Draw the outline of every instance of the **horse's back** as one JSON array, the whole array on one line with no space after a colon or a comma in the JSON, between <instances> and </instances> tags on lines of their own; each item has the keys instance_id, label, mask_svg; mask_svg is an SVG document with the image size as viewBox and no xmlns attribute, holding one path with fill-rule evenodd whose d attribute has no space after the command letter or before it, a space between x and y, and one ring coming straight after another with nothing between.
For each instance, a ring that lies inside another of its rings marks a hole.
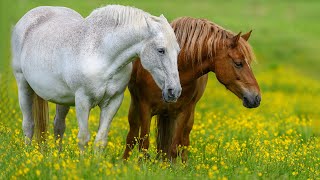
<instances>
[{"instance_id":1,"label":"horse's back","mask_svg":"<svg viewBox=\"0 0 320 180\"><path fill-rule=\"evenodd\" d=\"M72 21L79 20L83 19L81 15L75 11L71 9L64 7L55 7L45 6L41 6L33 9L27 12L18 22L13 28L11 42L13 58L13 66L14 70L19 70L20 68L21 53L24 45L30 35L37 29L42 25L48 22L53 19L63 18L67 21Z\"/></svg>"}]
</instances>

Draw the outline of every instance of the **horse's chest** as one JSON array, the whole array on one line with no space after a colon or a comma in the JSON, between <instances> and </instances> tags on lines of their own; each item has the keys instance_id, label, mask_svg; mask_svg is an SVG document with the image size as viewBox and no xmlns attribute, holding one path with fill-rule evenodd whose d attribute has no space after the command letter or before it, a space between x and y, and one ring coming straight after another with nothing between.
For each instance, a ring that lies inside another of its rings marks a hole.
<instances>
[{"instance_id":1,"label":"horse's chest","mask_svg":"<svg viewBox=\"0 0 320 180\"><path fill-rule=\"evenodd\" d=\"M103 75L99 74L94 75L91 79L91 83L88 82L88 91L94 98L97 102L103 100L103 99L107 99L117 94L123 93L130 79L131 71L131 65L127 65L126 67L115 73L107 75L104 77Z\"/></svg>"}]
</instances>

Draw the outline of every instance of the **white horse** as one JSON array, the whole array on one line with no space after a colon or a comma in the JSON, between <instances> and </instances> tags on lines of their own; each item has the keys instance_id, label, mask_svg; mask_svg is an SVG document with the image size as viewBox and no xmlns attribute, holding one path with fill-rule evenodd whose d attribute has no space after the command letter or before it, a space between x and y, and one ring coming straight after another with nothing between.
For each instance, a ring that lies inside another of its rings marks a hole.
<instances>
[{"instance_id":1,"label":"white horse","mask_svg":"<svg viewBox=\"0 0 320 180\"><path fill-rule=\"evenodd\" d=\"M35 121L39 123L39 128L44 127L48 117L47 112L47 101L56 103L56 114L54 122L54 133L57 138L62 138L65 130L65 119L70 106L75 105L79 129L78 137L80 150L83 150L90 138L88 127L88 120L90 109L97 105L100 107L100 123L95 142L96 149L103 149L107 143L107 136L110 124L123 99L123 94L131 75L132 67L132 62L136 56L140 56L143 67L151 73L156 83L163 92L163 99L168 102L175 102L181 93L181 89L177 67L177 58L179 47L173 30L163 15L156 17L136 8L117 5L111 5L94 10L86 19L72 9L62 7L38 7L31 10L22 17L13 29L12 37L13 65L14 74L18 85L20 107L23 115L23 129L26 140L29 144L34 132ZM46 130L42 128L40 132Z\"/></svg>"}]
</instances>

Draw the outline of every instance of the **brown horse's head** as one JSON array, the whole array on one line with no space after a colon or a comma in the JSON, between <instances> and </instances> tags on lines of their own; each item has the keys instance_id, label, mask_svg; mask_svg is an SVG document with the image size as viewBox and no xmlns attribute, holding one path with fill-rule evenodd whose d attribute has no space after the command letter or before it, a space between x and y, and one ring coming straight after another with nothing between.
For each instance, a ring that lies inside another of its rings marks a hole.
<instances>
[{"instance_id":1,"label":"brown horse's head","mask_svg":"<svg viewBox=\"0 0 320 180\"><path fill-rule=\"evenodd\" d=\"M218 80L223 84L231 91L241 99L243 100L243 105L248 108L254 108L260 106L261 96L259 86L255 78L250 66L251 61L253 58L253 54L250 46L248 42L251 32L251 31L241 36L240 34L227 37L223 47L221 47L221 50L217 52L213 65L213 70L215 73Z\"/></svg>"}]
</instances>

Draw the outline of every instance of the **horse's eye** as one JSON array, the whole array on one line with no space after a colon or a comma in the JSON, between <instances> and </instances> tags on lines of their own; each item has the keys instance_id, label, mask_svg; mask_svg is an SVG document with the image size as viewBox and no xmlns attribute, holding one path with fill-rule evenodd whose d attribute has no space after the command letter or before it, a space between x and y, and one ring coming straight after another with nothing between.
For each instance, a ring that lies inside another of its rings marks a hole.
<instances>
[{"instance_id":1,"label":"horse's eye","mask_svg":"<svg viewBox=\"0 0 320 180\"><path fill-rule=\"evenodd\" d=\"M161 48L157 49L158 52L163 55L164 53L165 55L165 49L164 48Z\"/></svg>"},{"instance_id":2,"label":"horse's eye","mask_svg":"<svg viewBox=\"0 0 320 180\"><path fill-rule=\"evenodd\" d=\"M237 69L238 68L242 68L243 66L242 62L234 62L234 63Z\"/></svg>"}]
</instances>

